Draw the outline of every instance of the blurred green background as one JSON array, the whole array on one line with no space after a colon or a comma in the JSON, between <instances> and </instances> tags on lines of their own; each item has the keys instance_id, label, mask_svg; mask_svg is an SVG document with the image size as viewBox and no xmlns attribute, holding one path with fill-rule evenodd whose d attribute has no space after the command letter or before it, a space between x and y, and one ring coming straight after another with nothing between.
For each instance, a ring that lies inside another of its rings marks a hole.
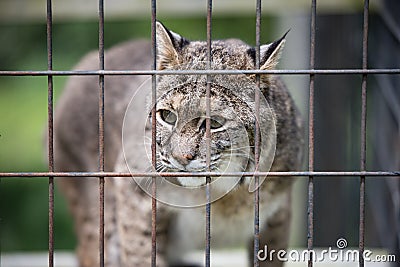
<instances>
[{"instance_id":1,"label":"blurred green background","mask_svg":"<svg viewBox=\"0 0 400 267\"><path fill-rule=\"evenodd\" d=\"M47 171L43 141L46 133L47 109L47 77L12 77L0 76L0 172ZM315 75L315 170L342 171L359 170L360 102L361 77L357 75ZM44 178L0 178L0 252L21 251L45 251L48 247L48 180ZM0 0L0 70L47 70L45 8L41 0ZM321 1L318 6L316 42L316 69L361 69L362 41L362 1L350 0L330 1ZM368 87L367 170L399 170L399 114L398 112L400 75L369 75ZM345 237L351 246L358 246L359 208L359 177L325 177L315 180L314 213L315 229L314 236L315 246L333 246L338 237ZM71 1L54 0L59 16L54 20L53 37L53 65L55 70L70 70L85 53L98 48L98 27L95 1ZM267 43L279 37L291 27L280 68L297 69L308 69L310 32L309 0L287 1L265 1L266 11L263 15L261 41ZM366 244L373 247L383 246L394 252L399 253L400 230L398 215L398 203L393 201L400 192L400 180L379 177L367 179ZM396 0L371 1L369 68L399 68L400 56L400 47L395 33L400 29L400 2ZM238 38L255 45L255 22L254 7L246 1L231 1L241 5L233 9L228 1L213 1L221 6L213 19L213 39ZM184 0L178 1L181 5L169 6L170 1L157 1L163 6L158 10L166 13L158 17L168 28L190 39L206 39L205 2ZM125 15L120 17L114 8L112 19L105 20L105 47L133 38L150 38L150 27L149 12L135 10L138 4L145 1L126 1ZM307 208L307 176L295 183L294 219L292 225L295 246L306 246L307 230L306 226ZM70 250L74 248L75 241L72 224L62 196L56 191L55 200L55 250ZM307 122L309 75L285 75L284 78ZM55 100L59 96L67 77L54 77ZM119 1L105 1L116 6L124 10ZM36 7L24 8L28 3L37 3ZM392 19L398 23L391 27L387 19ZM93 5L89 11L85 5L89 2ZM60 13L70 10L69 17ZM304 4L301 10L297 6L300 2ZM186 9L181 6L194 4ZM397 188L393 185L396 180Z\"/></svg>"},{"instance_id":2,"label":"blurred green background","mask_svg":"<svg viewBox=\"0 0 400 267\"><path fill-rule=\"evenodd\" d=\"M44 149L44 137L46 133L47 111L47 77L12 77L0 76L0 172L29 172L47 170L46 155ZM20 250L46 250L48 245L48 180L44 178L29 180L31 178L1 178L0 183L1 248L3 252ZM46 33L46 23L27 24L19 23L1 23L0 28L0 70L47 70ZM53 66L55 70L70 70L84 54L98 47L98 23L94 21L55 23L53 29ZM254 16L218 17L214 19L213 39L237 37L253 44L255 39L254 33L255 21ZM150 20L143 19L139 20L120 21L114 20L105 22L105 46L109 47L116 43L133 38L150 38ZM55 249L73 249L75 240L70 219L62 196L56 191L55 200ZM206 39L206 19L193 18L165 19L161 20L166 26L190 39ZM55 100L59 96L67 77L54 77ZM265 16L263 20L265 33L274 27L274 19ZM262 35L263 41L267 41L268 36Z\"/></svg>"}]
</instances>

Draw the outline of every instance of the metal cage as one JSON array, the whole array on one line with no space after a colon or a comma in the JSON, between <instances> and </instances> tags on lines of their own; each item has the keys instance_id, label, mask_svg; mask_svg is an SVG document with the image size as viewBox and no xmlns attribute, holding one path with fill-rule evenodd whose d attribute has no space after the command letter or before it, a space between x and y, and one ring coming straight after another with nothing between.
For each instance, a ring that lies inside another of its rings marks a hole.
<instances>
[{"instance_id":1,"label":"metal cage","mask_svg":"<svg viewBox=\"0 0 400 267\"><path fill-rule=\"evenodd\" d=\"M104 78L108 75L146 75L152 77L152 93L153 105L156 98L156 75L179 74L209 75L214 74L236 74L236 72L227 70L221 71L210 70L202 71L189 71L177 72L156 70L156 58L153 57L153 70L134 71L130 70L105 70L104 61L104 0L98 1L99 45L98 50L100 63L97 71L57 71L53 70L52 46L53 36L52 0L47 0L47 44L48 66L47 71L0 71L0 76L46 76L48 85L48 154L48 172L6 172L0 173L0 177L48 177L48 189L49 205L48 209L49 219L48 266L54 266L54 177L98 177L99 185L100 221L99 234L99 250L100 266L104 266L104 203L105 177L132 177L130 176L152 177L153 184L152 189L152 232L151 236L152 248L152 266L156 266L157 259L156 254L157 239L156 232L157 202L155 196L157 190L155 183L156 176L181 176L186 174L178 173L117 173L104 171L104 119L105 115L104 104ZM309 77L309 99L308 114L309 118L308 131L308 171L284 172L269 173L269 175L290 177L299 176L308 178L308 189L307 212L308 216L307 237L307 249L311 251L314 247L314 183L316 178L330 176L346 176L359 177L359 267L364 266L363 252L365 248L365 194L368 177L392 177L400 175L400 171L368 171L366 167L367 90L367 75L400 74L400 69L374 69L368 68L369 1L365 0L363 10L362 63L362 69L315 69L315 61L317 0L311 0L310 50L309 69L290 69L269 71L259 70L260 52L261 8L261 0L256 0L256 57L257 67L253 70L243 71L244 73L258 75L267 73L285 75L305 75ZM361 91L360 150L360 168L356 171L314 171L314 108L315 76L320 75L338 75L336 74L362 75ZM98 110L99 118L99 124L98 155L99 167L97 172L55 172L54 165L53 138L53 76L92 75L98 76L99 82ZM257 252L260 246L259 241L259 202L259 193L257 189L254 196L254 266L258 266ZM208 203L206 207L206 241L204 254L206 266L210 266L210 252L212 204ZM212 21L212 0L207 0L207 50L209 63L211 59ZM151 0L152 46L153 55L155 55L156 45L155 41L156 1ZM152 128L152 160L155 165L155 109L152 113ZM209 178L222 174L211 172L201 173L186 173L187 175L205 176ZM263 176L267 173L230 173L225 175ZM313 266L313 260L310 256L307 266ZM209 121L206 134L210 136ZM259 144L256 140L255 144L257 152ZM206 93L210 95L210 85ZM206 192L209 198L209 185ZM208 152L208 163L210 156Z\"/></svg>"}]
</instances>

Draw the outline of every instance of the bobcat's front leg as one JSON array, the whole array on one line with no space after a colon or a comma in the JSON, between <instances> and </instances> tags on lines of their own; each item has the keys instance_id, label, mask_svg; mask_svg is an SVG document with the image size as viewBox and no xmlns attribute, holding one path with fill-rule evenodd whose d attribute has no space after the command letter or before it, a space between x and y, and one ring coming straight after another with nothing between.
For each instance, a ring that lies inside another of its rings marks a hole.
<instances>
[{"instance_id":1,"label":"bobcat's front leg","mask_svg":"<svg viewBox=\"0 0 400 267\"><path fill-rule=\"evenodd\" d=\"M288 246L290 229L291 215L291 209L290 192L288 192L287 197L287 202L270 218L262 225L260 225L260 245L259 249L263 250L260 256L259 263L259 267L283 267L284 262L278 259L277 255L278 251L282 250L286 250ZM253 238L249 246L249 255L250 263L249 267L253 265L253 260L254 256L253 249ZM273 251L275 253L270 253Z\"/></svg>"},{"instance_id":2,"label":"bobcat's front leg","mask_svg":"<svg viewBox=\"0 0 400 267\"><path fill-rule=\"evenodd\" d=\"M116 200L116 222L120 248L120 266L129 267L135 266L140 267L146 267L151 265L151 254L152 250L151 233L151 214L152 208L151 201L151 197L141 190L131 178L116 178L114 181ZM156 252L157 260L157 266L167 266L165 258L165 250L166 230L161 223L157 223L157 248ZM157 215L162 215L158 211Z\"/></svg>"}]
</instances>

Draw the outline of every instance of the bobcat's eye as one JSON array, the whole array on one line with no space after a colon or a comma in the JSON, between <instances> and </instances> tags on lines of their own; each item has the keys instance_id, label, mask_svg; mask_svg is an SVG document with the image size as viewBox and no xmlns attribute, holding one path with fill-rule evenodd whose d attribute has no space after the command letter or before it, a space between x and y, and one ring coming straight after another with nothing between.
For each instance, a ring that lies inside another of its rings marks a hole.
<instances>
[{"instance_id":1,"label":"bobcat's eye","mask_svg":"<svg viewBox=\"0 0 400 267\"><path fill-rule=\"evenodd\" d=\"M173 125L175 125L177 118L176 114L169 110L163 109L157 112L158 114L160 119L168 124Z\"/></svg>"},{"instance_id":2,"label":"bobcat's eye","mask_svg":"<svg viewBox=\"0 0 400 267\"><path fill-rule=\"evenodd\" d=\"M226 121L227 120L222 117L218 116L212 116L210 120L210 128L211 130L215 130L219 129L223 127ZM205 129L206 127L206 119L204 119L202 123L201 128Z\"/></svg>"},{"instance_id":3,"label":"bobcat's eye","mask_svg":"<svg viewBox=\"0 0 400 267\"><path fill-rule=\"evenodd\" d=\"M210 121L210 128L212 129L216 129L220 128L224 125L225 121L226 120L220 117L215 118L213 117L212 117Z\"/></svg>"}]
</instances>

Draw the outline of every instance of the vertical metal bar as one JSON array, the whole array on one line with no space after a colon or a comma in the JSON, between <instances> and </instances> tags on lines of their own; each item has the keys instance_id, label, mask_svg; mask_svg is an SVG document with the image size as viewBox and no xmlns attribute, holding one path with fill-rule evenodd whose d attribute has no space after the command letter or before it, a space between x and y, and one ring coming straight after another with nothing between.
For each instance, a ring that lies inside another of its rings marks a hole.
<instances>
[{"instance_id":1,"label":"vertical metal bar","mask_svg":"<svg viewBox=\"0 0 400 267\"><path fill-rule=\"evenodd\" d=\"M105 91L104 75L99 75L99 103L98 107L99 119L99 171L104 172L105 161L104 148L104 120L105 116L104 101L104 89ZM103 267L104 265L104 205L105 207L104 198L104 191L105 177L99 177L99 248L100 266ZM104 0L99 0L99 70L105 70L104 55Z\"/></svg>"},{"instance_id":2,"label":"vertical metal bar","mask_svg":"<svg viewBox=\"0 0 400 267\"><path fill-rule=\"evenodd\" d=\"M54 143L53 138L53 78L50 74L48 77L48 168L49 172L54 172L54 152L53 147ZM54 177L49 177L49 186L48 190L49 198L49 220L48 224L49 232L48 257L48 261L49 267L54 266ZM52 41L52 0L47 0L47 48L48 66L48 70L53 70L53 63L52 54L53 50Z\"/></svg>"},{"instance_id":3,"label":"vertical metal bar","mask_svg":"<svg viewBox=\"0 0 400 267\"><path fill-rule=\"evenodd\" d=\"M210 267L211 257L210 253L211 249L211 191L210 189L211 177L207 175L206 180L206 201L207 199L206 208L206 233L205 256L205 266ZM211 153L210 155L211 139L210 121L211 113L211 105L210 101L211 91L211 76L207 74L206 100L206 163L208 171L210 171L210 163ZM212 5L212 0L207 0L207 70L212 68L211 62L212 63Z\"/></svg>"},{"instance_id":4,"label":"vertical metal bar","mask_svg":"<svg viewBox=\"0 0 400 267\"><path fill-rule=\"evenodd\" d=\"M314 171L314 83L315 75L310 73L309 99L309 164L308 162L309 171ZM314 224L313 226L314 198L314 185L313 176L309 176L308 187L308 215L307 248L310 252L313 248ZM310 39L310 68L312 71L315 67L315 46L316 24L316 0L312 0L311 12ZM311 267L313 266L313 254L309 252L308 266Z\"/></svg>"},{"instance_id":5,"label":"vertical metal bar","mask_svg":"<svg viewBox=\"0 0 400 267\"><path fill-rule=\"evenodd\" d=\"M156 179L155 175L152 179L152 204L151 227L152 227L151 234L151 241L152 245L151 256L151 266L154 267L156 266L156 236L157 206L156 195L157 191L156 184ZM152 109L151 114L152 120L152 140L151 144L152 158L152 165L155 171L156 167L156 105L157 96L156 91L156 82L157 76L153 74L152 79ZM155 70L157 69L157 65L156 28L156 0L151 0L151 25L152 57L153 60L152 65L152 69Z\"/></svg>"},{"instance_id":6,"label":"vertical metal bar","mask_svg":"<svg viewBox=\"0 0 400 267\"><path fill-rule=\"evenodd\" d=\"M360 150L360 171L366 171L366 142L367 112L367 74L363 74L362 79L361 106L361 132L360 141L361 145ZM365 176L360 176L360 196L359 203L360 201L359 228L359 266L362 267L364 266L364 259L363 255L364 249L365 225ZM369 16L369 0L364 0L363 23L363 30L362 69L365 70L368 68L368 38Z\"/></svg>"},{"instance_id":7,"label":"vertical metal bar","mask_svg":"<svg viewBox=\"0 0 400 267\"><path fill-rule=\"evenodd\" d=\"M259 266L258 256L257 258L260 244L259 223L259 176L254 176L256 190L254 193L254 234L253 263L255 267ZM255 157L255 171L258 171L259 166L260 148L260 131L259 127L260 99L260 90L256 90L255 93L255 116L256 120L254 132L254 141L255 151L254 149ZM257 0L256 5L256 66L256 70L260 69L260 41L261 19L261 0ZM256 76L256 85L258 89L260 88L260 76L258 73Z\"/></svg>"}]
</instances>

